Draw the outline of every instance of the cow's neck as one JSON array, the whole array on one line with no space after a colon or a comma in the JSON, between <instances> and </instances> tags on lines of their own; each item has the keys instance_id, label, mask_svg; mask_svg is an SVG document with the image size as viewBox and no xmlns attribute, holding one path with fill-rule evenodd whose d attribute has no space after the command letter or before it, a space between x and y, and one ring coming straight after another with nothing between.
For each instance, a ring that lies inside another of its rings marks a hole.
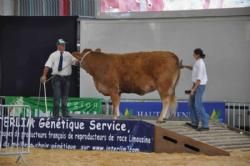
<instances>
[{"instance_id":1,"label":"cow's neck","mask_svg":"<svg viewBox=\"0 0 250 166\"><path fill-rule=\"evenodd\" d=\"M103 74L105 74L107 65L108 66L111 66L108 64L112 63L111 59L106 57L106 55L102 53L92 52L83 60L82 66L86 71L87 72L93 76L98 77L98 78L103 76Z\"/></svg>"},{"instance_id":2,"label":"cow's neck","mask_svg":"<svg viewBox=\"0 0 250 166\"><path fill-rule=\"evenodd\" d=\"M80 61L80 63L87 73L91 74L92 75L95 70L92 69L95 69L96 63L96 61L97 61L99 60L95 58L95 52L89 51L85 53L82 57ZM86 56L89 55L88 57Z\"/></svg>"}]
</instances>

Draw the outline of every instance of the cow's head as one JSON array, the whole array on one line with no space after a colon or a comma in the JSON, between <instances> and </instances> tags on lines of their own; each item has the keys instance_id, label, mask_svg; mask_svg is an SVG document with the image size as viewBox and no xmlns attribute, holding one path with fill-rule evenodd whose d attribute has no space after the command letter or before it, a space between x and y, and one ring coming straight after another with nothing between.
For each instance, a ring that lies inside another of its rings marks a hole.
<instances>
[{"instance_id":1,"label":"cow's head","mask_svg":"<svg viewBox=\"0 0 250 166\"><path fill-rule=\"evenodd\" d=\"M73 52L72 51L73 58L74 56L77 60L81 60L82 56L85 56L83 55L90 51L93 51L90 49L84 49L81 53L77 51Z\"/></svg>"},{"instance_id":2,"label":"cow's head","mask_svg":"<svg viewBox=\"0 0 250 166\"><path fill-rule=\"evenodd\" d=\"M72 54L77 60L81 61L84 55L85 57L86 55L91 53L92 52L101 52L101 50L102 49L98 48L95 50L94 51L91 49L85 48L87 49L84 49L81 53L79 52L72 52Z\"/></svg>"}]
</instances>

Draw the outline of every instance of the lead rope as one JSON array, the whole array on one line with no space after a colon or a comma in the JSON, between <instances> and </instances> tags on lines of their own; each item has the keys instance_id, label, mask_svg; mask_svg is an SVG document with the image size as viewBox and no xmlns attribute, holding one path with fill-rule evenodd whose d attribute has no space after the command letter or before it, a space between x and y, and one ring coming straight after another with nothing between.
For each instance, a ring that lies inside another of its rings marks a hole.
<instances>
[{"instance_id":1,"label":"lead rope","mask_svg":"<svg viewBox=\"0 0 250 166\"><path fill-rule=\"evenodd\" d=\"M45 114L47 115L48 110L47 107L47 102L46 89L46 84L45 86L46 82L43 83L44 87L44 97L45 101L44 99L45 103L45 112L46 110Z\"/></svg>"},{"instance_id":2,"label":"lead rope","mask_svg":"<svg viewBox=\"0 0 250 166\"><path fill-rule=\"evenodd\" d=\"M47 102L46 87L46 82L47 82L51 80L54 76L51 76L47 81L43 83L40 83L39 86L39 94L37 104L37 108L38 112L40 112L39 109L41 97L41 84L43 84L44 92L44 96L45 108L45 112L46 116L48 112Z\"/></svg>"},{"instance_id":3,"label":"lead rope","mask_svg":"<svg viewBox=\"0 0 250 166\"><path fill-rule=\"evenodd\" d=\"M82 63L82 62L87 55L93 51L87 51L82 57L80 61L80 66Z\"/></svg>"},{"instance_id":4,"label":"lead rope","mask_svg":"<svg viewBox=\"0 0 250 166\"><path fill-rule=\"evenodd\" d=\"M39 110L40 98L41 86L41 82L39 82L39 93L37 103L37 108L38 114L39 114L40 111ZM38 116L39 116L39 115L38 115Z\"/></svg>"}]
</instances>

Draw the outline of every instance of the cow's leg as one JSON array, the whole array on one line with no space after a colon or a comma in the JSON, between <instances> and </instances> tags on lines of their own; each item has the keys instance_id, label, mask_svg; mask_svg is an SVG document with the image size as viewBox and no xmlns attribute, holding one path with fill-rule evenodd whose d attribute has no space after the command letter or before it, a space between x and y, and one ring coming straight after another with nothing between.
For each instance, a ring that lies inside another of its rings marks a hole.
<instances>
[{"instance_id":1,"label":"cow's leg","mask_svg":"<svg viewBox=\"0 0 250 166\"><path fill-rule=\"evenodd\" d=\"M178 69L176 73L173 75L173 79L169 80L165 80L161 82L158 82L158 91L160 95L162 102L162 109L159 119L158 117L158 122L164 122L164 118L167 118L172 114L168 113L168 112L170 105L173 110L171 110L175 112L176 110L175 105L176 107L175 94L175 88L177 83L179 79L180 74L180 70Z\"/></svg>"},{"instance_id":2,"label":"cow's leg","mask_svg":"<svg viewBox=\"0 0 250 166\"><path fill-rule=\"evenodd\" d=\"M170 97L173 92L172 93L171 82L169 81L164 81L164 83L159 83L158 86L159 84L158 90L162 103L162 109L159 117L157 121L157 122L162 123L166 117L170 104Z\"/></svg>"},{"instance_id":3,"label":"cow's leg","mask_svg":"<svg viewBox=\"0 0 250 166\"><path fill-rule=\"evenodd\" d=\"M115 119L119 118L120 114L119 108L120 102L120 95L117 93L113 93L111 96L111 98L113 106L113 118Z\"/></svg>"},{"instance_id":4,"label":"cow's leg","mask_svg":"<svg viewBox=\"0 0 250 166\"><path fill-rule=\"evenodd\" d=\"M169 108L170 102L170 96L163 96L162 98L161 96L162 104L162 109L159 117L157 121L159 123L160 123L164 122L164 118L166 118L167 112Z\"/></svg>"}]
</instances>

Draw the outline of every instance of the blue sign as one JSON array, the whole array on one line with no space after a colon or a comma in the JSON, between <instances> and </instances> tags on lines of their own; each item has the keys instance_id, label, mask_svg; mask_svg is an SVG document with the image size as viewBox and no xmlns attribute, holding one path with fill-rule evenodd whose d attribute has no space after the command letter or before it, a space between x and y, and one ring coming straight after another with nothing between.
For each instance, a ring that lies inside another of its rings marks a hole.
<instances>
[{"instance_id":1,"label":"blue sign","mask_svg":"<svg viewBox=\"0 0 250 166\"><path fill-rule=\"evenodd\" d=\"M162 104L159 100L154 102L121 102L120 107L121 114L122 114L128 117L132 115L135 116L149 116L158 117L160 114L162 108ZM221 122L225 122L225 103L223 102L204 102L203 104L206 111L210 116L210 120ZM176 113L176 117L179 118L183 119L190 118L190 113L187 101L180 101L182 102L178 102Z\"/></svg>"},{"instance_id":2,"label":"blue sign","mask_svg":"<svg viewBox=\"0 0 250 166\"><path fill-rule=\"evenodd\" d=\"M129 120L112 120L90 119L86 119L48 118L40 117L42 118L35 118L29 122L22 118L22 122L20 122L24 124L15 123L16 118L5 118L4 123L1 124L2 119L0 118L0 128L2 124L3 124L5 133L7 128L15 128L15 133L16 133L18 128L18 127L14 125L25 126L29 123L31 124L31 147L54 148L71 149L94 150L124 151L137 152L141 151L146 152L152 152L154 144L154 126L150 124L143 121ZM21 128L17 131L24 132L21 134L15 134L21 136L27 136L27 130L23 131ZM11 140L11 137L7 138ZM16 138L13 140L17 140Z\"/></svg>"}]
</instances>

